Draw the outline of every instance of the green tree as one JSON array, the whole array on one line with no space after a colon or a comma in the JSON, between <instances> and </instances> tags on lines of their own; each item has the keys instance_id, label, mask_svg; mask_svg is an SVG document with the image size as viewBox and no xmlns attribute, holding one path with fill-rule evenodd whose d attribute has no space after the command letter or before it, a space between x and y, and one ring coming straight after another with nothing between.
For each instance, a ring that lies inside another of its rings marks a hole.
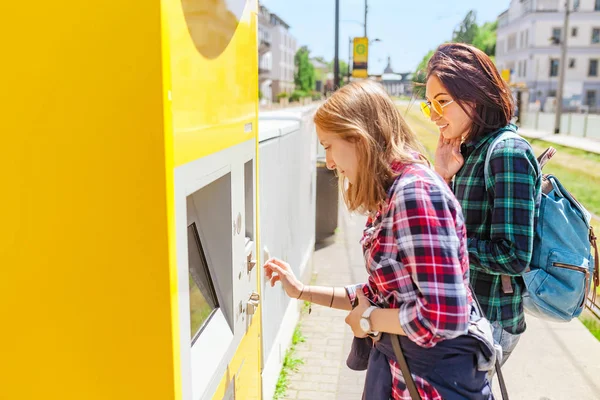
<instances>
[{"instance_id":1,"label":"green tree","mask_svg":"<svg viewBox=\"0 0 600 400\"><path fill-rule=\"evenodd\" d=\"M313 90L315 85L315 72L314 67L310 61L309 57L310 53L306 46L302 46L297 52L295 56L295 62L296 70L294 78L294 82L297 89L305 92L309 92Z\"/></svg>"},{"instance_id":2,"label":"green tree","mask_svg":"<svg viewBox=\"0 0 600 400\"><path fill-rule=\"evenodd\" d=\"M423 58L417 67L413 76L413 86L414 84L413 92L416 97L423 98L425 97L425 82L427 66L429 60L434 54L435 50L430 50Z\"/></svg>"},{"instance_id":3,"label":"green tree","mask_svg":"<svg viewBox=\"0 0 600 400\"><path fill-rule=\"evenodd\" d=\"M497 21L484 23L481 27L476 24L476 12L472 10L467 13L457 30L453 31L452 41L462 43L471 44L483 51L494 61L495 56ZM431 49L423 58L417 67L413 76L414 92L417 97L424 97L425 93L425 82L427 63L435 51Z\"/></svg>"},{"instance_id":4,"label":"green tree","mask_svg":"<svg viewBox=\"0 0 600 400\"><path fill-rule=\"evenodd\" d=\"M474 40L477 35L479 28L476 22L476 13L473 9L467 13L467 14L457 29L453 33L452 41L461 43L472 44Z\"/></svg>"},{"instance_id":5,"label":"green tree","mask_svg":"<svg viewBox=\"0 0 600 400\"><path fill-rule=\"evenodd\" d=\"M348 65L345 61L341 60L339 60L340 77L341 76L347 76L348 70Z\"/></svg>"},{"instance_id":6,"label":"green tree","mask_svg":"<svg viewBox=\"0 0 600 400\"><path fill-rule=\"evenodd\" d=\"M474 39L472 44L476 47L483 51L490 56L495 56L496 40L497 21L485 23L478 28L477 34Z\"/></svg>"},{"instance_id":7,"label":"green tree","mask_svg":"<svg viewBox=\"0 0 600 400\"><path fill-rule=\"evenodd\" d=\"M339 63L339 67L340 79L341 80L340 85L344 83L344 77L346 77L348 73L348 63L342 60L340 58L338 62ZM334 71L334 62L333 60L328 63L329 71L333 73Z\"/></svg>"},{"instance_id":8,"label":"green tree","mask_svg":"<svg viewBox=\"0 0 600 400\"><path fill-rule=\"evenodd\" d=\"M315 71L315 80L318 81L324 81L326 77L327 71L326 71L318 69L316 70Z\"/></svg>"},{"instance_id":9,"label":"green tree","mask_svg":"<svg viewBox=\"0 0 600 400\"><path fill-rule=\"evenodd\" d=\"M326 76L329 71L329 63L321 56L316 56L318 57L313 57L310 61L315 63L317 64L313 64L313 65L315 72L315 81L319 81L324 82L326 78Z\"/></svg>"}]
</instances>

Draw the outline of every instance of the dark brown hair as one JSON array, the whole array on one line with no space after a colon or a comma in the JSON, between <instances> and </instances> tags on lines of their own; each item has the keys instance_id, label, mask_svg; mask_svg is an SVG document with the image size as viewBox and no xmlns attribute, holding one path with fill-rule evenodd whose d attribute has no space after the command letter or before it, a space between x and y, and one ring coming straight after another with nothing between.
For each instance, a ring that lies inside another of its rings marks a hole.
<instances>
[{"instance_id":1,"label":"dark brown hair","mask_svg":"<svg viewBox=\"0 0 600 400\"><path fill-rule=\"evenodd\" d=\"M429 61L427 69L427 79L434 74L438 78L451 96L467 114L472 118L473 124L465 140L474 140L509 124L513 115L514 105L510 89L501 76L491 59L482 51L470 45L459 43L447 43L439 46Z\"/></svg>"}]
</instances>

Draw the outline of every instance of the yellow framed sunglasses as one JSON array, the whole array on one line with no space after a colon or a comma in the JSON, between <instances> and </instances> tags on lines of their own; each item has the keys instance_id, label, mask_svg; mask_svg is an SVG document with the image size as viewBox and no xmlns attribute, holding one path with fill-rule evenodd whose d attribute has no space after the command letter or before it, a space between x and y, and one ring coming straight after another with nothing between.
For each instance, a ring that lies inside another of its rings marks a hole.
<instances>
[{"instance_id":1,"label":"yellow framed sunglasses","mask_svg":"<svg viewBox=\"0 0 600 400\"><path fill-rule=\"evenodd\" d=\"M452 100L443 105L440 104L438 100L432 99L434 100L422 102L421 105L421 110L426 117L430 118L431 116L431 109L433 108L434 111L441 117L443 114L443 108L444 108L454 102L454 100Z\"/></svg>"}]
</instances>

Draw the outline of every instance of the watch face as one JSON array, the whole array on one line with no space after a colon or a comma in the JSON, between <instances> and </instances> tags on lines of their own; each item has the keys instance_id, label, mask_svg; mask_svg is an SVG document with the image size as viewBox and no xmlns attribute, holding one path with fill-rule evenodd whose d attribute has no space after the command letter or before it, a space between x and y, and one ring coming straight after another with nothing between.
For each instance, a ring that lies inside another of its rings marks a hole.
<instances>
[{"instance_id":1,"label":"watch face","mask_svg":"<svg viewBox=\"0 0 600 400\"><path fill-rule=\"evenodd\" d=\"M364 318L361 318L360 322L360 326L361 328L364 332L369 332L370 330L370 325L368 320Z\"/></svg>"}]
</instances>

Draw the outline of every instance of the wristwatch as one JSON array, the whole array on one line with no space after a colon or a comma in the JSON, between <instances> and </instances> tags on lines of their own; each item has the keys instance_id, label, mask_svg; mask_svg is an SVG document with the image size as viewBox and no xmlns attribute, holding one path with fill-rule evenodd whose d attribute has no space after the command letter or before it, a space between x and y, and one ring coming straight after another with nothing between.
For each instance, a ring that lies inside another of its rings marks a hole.
<instances>
[{"instance_id":1,"label":"wristwatch","mask_svg":"<svg viewBox=\"0 0 600 400\"><path fill-rule=\"evenodd\" d=\"M368 307L361 317L359 324L360 324L360 328L366 333L370 335L376 336L380 333L372 331L371 327L370 316L373 311L374 310L378 308L379 307L373 306Z\"/></svg>"}]
</instances>

